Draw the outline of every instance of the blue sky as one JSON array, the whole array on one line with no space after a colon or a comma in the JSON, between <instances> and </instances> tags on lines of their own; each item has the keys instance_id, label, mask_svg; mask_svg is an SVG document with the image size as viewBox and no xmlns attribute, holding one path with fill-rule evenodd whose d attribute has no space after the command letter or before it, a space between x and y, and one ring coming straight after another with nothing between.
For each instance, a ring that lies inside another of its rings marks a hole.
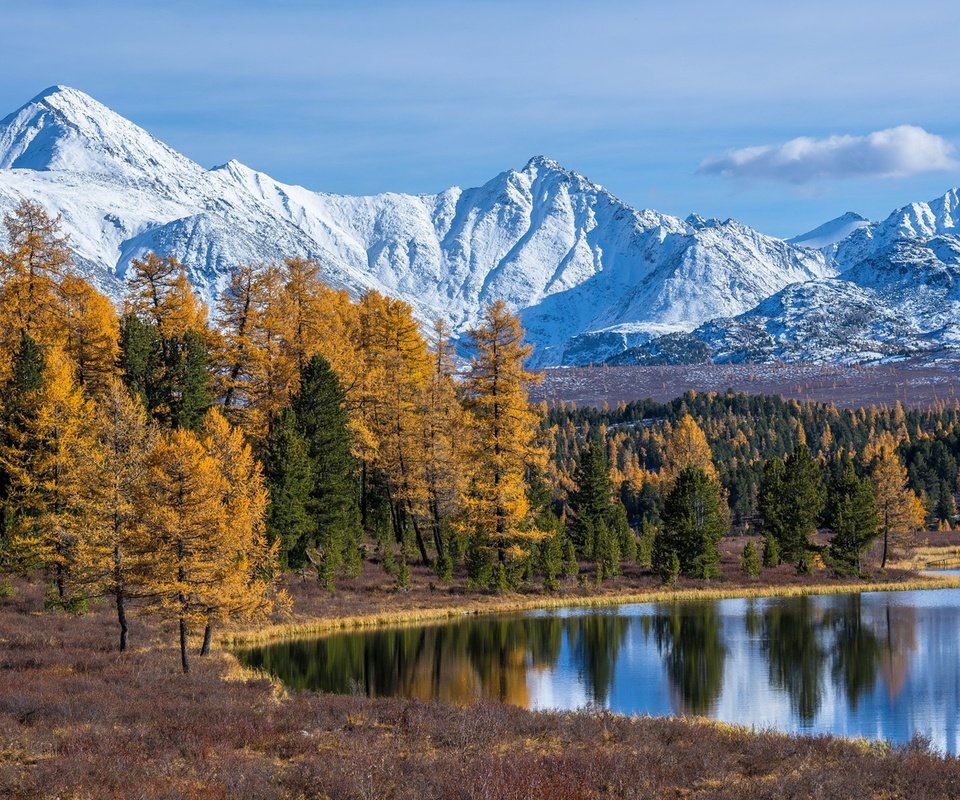
<instances>
[{"instance_id":1,"label":"blue sky","mask_svg":"<svg viewBox=\"0 0 960 800\"><path fill-rule=\"evenodd\" d=\"M5 23L0 35L0 112L10 112L51 83L67 84L87 92L208 167L234 158L288 182L334 192L435 191L452 184L475 185L543 153L601 183L633 205L674 213L737 218L774 235L797 234L849 209L876 218L907 202L932 198L959 183L960 93L955 64L960 3L810 2L565 2L482 1L302 2L11 2L0 0Z\"/></svg>"}]
</instances>

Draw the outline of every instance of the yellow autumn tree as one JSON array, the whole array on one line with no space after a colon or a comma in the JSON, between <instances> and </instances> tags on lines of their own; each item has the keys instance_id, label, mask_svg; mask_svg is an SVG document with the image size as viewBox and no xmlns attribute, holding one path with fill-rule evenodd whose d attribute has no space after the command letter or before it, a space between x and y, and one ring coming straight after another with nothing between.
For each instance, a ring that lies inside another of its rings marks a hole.
<instances>
[{"instance_id":1,"label":"yellow autumn tree","mask_svg":"<svg viewBox=\"0 0 960 800\"><path fill-rule=\"evenodd\" d=\"M57 285L69 268L71 260L66 238L60 234L60 218L51 218L38 203L25 200L3 218L8 247L0 249L0 369L5 376L10 365L10 356L17 348L21 335L26 334L42 345L57 343L61 334L58 310Z\"/></svg>"},{"instance_id":2,"label":"yellow autumn tree","mask_svg":"<svg viewBox=\"0 0 960 800\"><path fill-rule=\"evenodd\" d=\"M659 475L660 489L663 494L668 493L679 475L686 467L694 466L703 470L709 478L715 481L719 480L717 471L712 459L712 452L703 431L689 414L685 414L672 428L664 443L662 467Z\"/></svg>"},{"instance_id":3,"label":"yellow autumn tree","mask_svg":"<svg viewBox=\"0 0 960 800\"><path fill-rule=\"evenodd\" d=\"M61 280L58 289L62 319L63 348L75 365L78 382L91 398L99 399L110 392L111 383L118 371L120 320L110 300L85 280L76 276L68 275Z\"/></svg>"},{"instance_id":4,"label":"yellow autumn tree","mask_svg":"<svg viewBox=\"0 0 960 800\"><path fill-rule=\"evenodd\" d=\"M208 412L202 428L203 445L207 453L215 462L223 478L222 515L223 526L214 534L218 540L222 579L206 610L206 621L201 656L209 652L214 624L238 619L247 620L266 617L273 609L278 596L286 606L286 594L274 592L274 579L278 572L279 541L269 542L266 535L265 520L269 497L260 465L240 429L232 427L215 407Z\"/></svg>"},{"instance_id":5,"label":"yellow autumn tree","mask_svg":"<svg viewBox=\"0 0 960 800\"><path fill-rule=\"evenodd\" d=\"M277 299L277 271L273 268L259 268L249 265L240 265L232 274L230 283L220 297L217 316L220 335L217 359L219 370L216 383L216 394L222 398L223 408L230 421L241 426L251 436L260 441L265 437L270 420L286 400L285 394L281 403L274 402L281 330L271 309ZM291 381L287 376L281 382L285 388Z\"/></svg>"},{"instance_id":6,"label":"yellow autumn tree","mask_svg":"<svg viewBox=\"0 0 960 800\"><path fill-rule=\"evenodd\" d=\"M878 513L883 541L881 568L886 566L891 543L907 543L910 534L923 526L926 515L922 502L915 492L908 488L908 474L896 451L895 440L890 433L884 432L877 439L874 449L873 467L871 471L871 477L874 485L876 506Z\"/></svg>"},{"instance_id":7,"label":"yellow autumn tree","mask_svg":"<svg viewBox=\"0 0 960 800\"><path fill-rule=\"evenodd\" d=\"M430 527L438 559L445 560L444 524L457 513L464 488L464 470L458 440L466 420L454 380L453 347L448 326L441 320L437 320L433 326L430 353L430 374L422 399L422 407L420 416L423 456L423 476Z\"/></svg>"},{"instance_id":8,"label":"yellow autumn tree","mask_svg":"<svg viewBox=\"0 0 960 800\"><path fill-rule=\"evenodd\" d=\"M128 649L127 602L142 593L140 560L151 550L152 542L144 538L144 530L140 523L143 503L151 503L144 490L148 456L154 443L155 433L147 420L145 411L117 378L111 378L97 404L94 422L95 443L89 455L93 468L84 487L89 511L88 523L81 533L76 550L76 575L88 596L113 598L120 630L119 645L121 652Z\"/></svg>"},{"instance_id":9,"label":"yellow autumn tree","mask_svg":"<svg viewBox=\"0 0 960 800\"><path fill-rule=\"evenodd\" d=\"M197 297L188 280L185 267L174 257L163 257L151 252L141 259L133 259L128 272L126 302L126 311L153 322L162 338L167 340L184 337L188 332L206 332L207 309Z\"/></svg>"},{"instance_id":10,"label":"yellow autumn tree","mask_svg":"<svg viewBox=\"0 0 960 800\"><path fill-rule=\"evenodd\" d=\"M412 526L422 562L430 564L423 534L428 515L421 414L431 371L426 342L408 304L370 291L361 301L362 313L369 321L370 333L366 355L370 362L378 366L377 392L370 407L369 425L377 446L373 463L381 478L391 506L396 539L402 541L406 522Z\"/></svg>"},{"instance_id":11,"label":"yellow autumn tree","mask_svg":"<svg viewBox=\"0 0 960 800\"><path fill-rule=\"evenodd\" d=\"M529 505L526 493L525 474L530 464L542 464L546 455L538 445L537 433L540 420L528 397L528 388L540 378L523 367L532 349L523 343L524 333L519 321L500 300L485 309L477 327L469 332L475 352L463 385L468 416L464 428L465 464L468 482L463 501L463 525L478 546L472 571L475 580L483 577L483 554L493 550L501 568L508 557L523 557L525 543L542 539L545 534L529 526Z\"/></svg>"},{"instance_id":12,"label":"yellow autumn tree","mask_svg":"<svg viewBox=\"0 0 960 800\"><path fill-rule=\"evenodd\" d=\"M77 541L89 525L92 513L85 490L91 478L90 454L94 447L92 427L93 408L74 381L74 366L60 349L55 348L45 352L41 386L37 389L32 411L5 444L0 457L9 482L8 496L13 513L12 548L20 563L29 568L50 569L54 575L57 604L65 606L78 599L69 595Z\"/></svg>"},{"instance_id":13,"label":"yellow autumn tree","mask_svg":"<svg viewBox=\"0 0 960 800\"><path fill-rule=\"evenodd\" d=\"M149 609L178 621L181 667L186 674L190 668L188 644L191 626L206 624L229 565L224 563L221 533L226 525L224 499L227 489L223 475L215 459L209 455L198 437L186 429L176 429L157 442L148 458L148 469L139 500L144 534L152 544L152 551L141 561L142 579L151 602Z\"/></svg>"}]
</instances>

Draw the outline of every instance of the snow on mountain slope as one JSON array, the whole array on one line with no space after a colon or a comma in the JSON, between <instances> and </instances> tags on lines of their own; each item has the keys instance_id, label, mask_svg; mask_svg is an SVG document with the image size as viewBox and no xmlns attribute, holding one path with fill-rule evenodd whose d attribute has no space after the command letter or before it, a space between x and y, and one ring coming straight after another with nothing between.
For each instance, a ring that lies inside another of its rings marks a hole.
<instances>
[{"instance_id":1,"label":"snow on mountain slope","mask_svg":"<svg viewBox=\"0 0 960 800\"><path fill-rule=\"evenodd\" d=\"M792 247L731 220L724 222L691 218L681 225L677 219L669 229L662 226L647 233L636 249L636 256L628 261L629 273L621 278L614 269L601 273L566 293L556 295L523 312L523 320L534 341L541 344L534 363L578 364L587 361L600 361L624 349L661 334L690 330L708 319L738 315L789 284L821 278L834 274L820 253ZM562 319L576 319L584 331L566 341L553 333Z\"/></svg>"},{"instance_id":2,"label":"snow on mountain slope","mask_svg":"<svg viewBox=\"0 0 960 800\"><path fill-rule=\"evenodd\" d=\"M408 301L422 321L444 316L459 333L474 325L484 305L500 298L523 315L538 366L597 361L664 333L683 335L714 318L735 319L792 284L827 280L842 270L882 302L916 279L924 282L908 312L925 315L920 333L932 332L938 320L946 332L950 321L933 313L935 302L954 302L957 194L905 208L883 223L868 224L848 214L795 240L800 246L767 236L737 222L675 217L631 208L598 185L544 157L532 158L522 169L505 171L478 188L453 187L432 195L341 196L288 185L234 161L207 170L81 92L53 86L0 122L0 212L8 211L23 198L31 198L61 217L79 268L113 296L119 296L130 260L152 250L181 259L191 280L208 301L216 297L236 263L274 261L293 254L316 258L327 282L357 294L372 288ZM801 293L778 313L799 318ZM907 235L918 255L894 258ZM816 296L828 303L829 291Z\"/></svg>"},{"instance_id":3,"label":"snow on mountain slope","mask_svg":"<svg viewBox=\"0 0 960 800\"><path fill-rule=\"evenodd\" d=\"M617 359L618 363L646 363L687 358L719 362L784 360L847 363L899 359L907 356L960 359L960 193L954 189L936 200L904 206L879 223L855 224L845 238L826 245L822 251L841 276L787 287L744 314L709 321L681 340L664 338L627 352ZM836 220L794 240L815 243L819 237L845 227Z\"/></svg>"},{"instance_id":4,"label":"snow on mountain slope","mask_svg":"<svg viewBox=\"0 0 960 800\"><path fill-rule=\"evenodd\" d=\"M389 193L370 197L338 196L286 185L233 160L208 171L81 92L65 87L52 87L0 122L0 210L7 211L25 196L62 215L79 268L116 296L130 261L152 249L181 259L191 279L208 300L216 296L236 263L275 260L290 254L317 258L329 283L356 293L373 288L408 300L422 320L442 315L460 332L475 322L483 305L500 298L525 315L540 365L562 361L569 339L593 331L616 331L634 337L664 330L687 330L714 316L740 313L789 283L833 274L820 253L799 250L733 222L684 221L655 212L633 210L598 185L544 157L533 158L523 169L505 171L480 187L415 196Z\"/></svg>"},{"instance_id":5,"label":"snow on mountain slope","mask_svg":"<svg viewBox=\"0 0 960 800\"><path fill-rule=\"evenodd\" d=\"M870 224L869 220L854 212L847 212L842 215L807 232L787 240L787 243L794 246L821 249L837 243L845 239L856 230Z\"/></svg>"}]
</instances>

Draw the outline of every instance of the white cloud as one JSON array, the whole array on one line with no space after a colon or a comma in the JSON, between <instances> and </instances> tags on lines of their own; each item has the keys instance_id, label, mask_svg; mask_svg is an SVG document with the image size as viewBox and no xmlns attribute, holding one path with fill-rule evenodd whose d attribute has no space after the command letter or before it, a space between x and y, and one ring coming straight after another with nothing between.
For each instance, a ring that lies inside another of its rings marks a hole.
<instances>
[{"instance_id":1,"label":"white cloud","mask_svg":"<svg viewBox=\"0 0 960 800\"><path fill-rule=\"evenodd\" d=\"M802 183L821 178L834 179L865 177L904 177L923 172L956 170L960 164L954 157L956 148L950 141L916 126L902 125L862 136L838 135L823 138L799 137L779 145L749 147L730 151L722 156L709 158L701 163L697 173L733 178L762 179L795 183Z\"/></svg>"}]
</instances>

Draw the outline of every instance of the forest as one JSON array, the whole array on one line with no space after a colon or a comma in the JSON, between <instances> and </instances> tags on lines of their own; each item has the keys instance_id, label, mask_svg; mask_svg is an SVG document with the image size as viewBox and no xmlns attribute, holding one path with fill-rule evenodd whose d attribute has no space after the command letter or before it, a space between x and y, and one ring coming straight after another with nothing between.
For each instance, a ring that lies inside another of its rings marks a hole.
<instances>
[{"instance_id":1,"label":"forest","mask_svg":"<svg viewBox=\"0 0 960 800\"><path fill-rule=\"evenodd\" d=\"M331 592L359 573L365 560L380 564L401 591L409 585L411 562L429 567L442 584L459 574L475 591L557 590L563 580L587 587L617 576L629 561L675 585L679 577L718 578L719 540L733 529L758 535L743 547L742 571L748 578L780 563L858 577L874 567L863 560L874 540L883 541L881 563L919 529L954 525L960 442L957 407L905 412L901 406L853 411L737 394L687 395L669 404L639 401L613 409L531 406L528 391L539 377L523 367L529 352L518 319L499 301L484 310L479 323L459 342L441 321L424 331L409 305L371 291L357 299L323 284L319 262L295 257L272 265L238 265L214 309L202 305L179 262L150 253L132 262L119 308L75 271L57 221L26 201L4 219L9 246L0 252L0 572L49 576L47 607L82 614L90 602L107 599L116 609L120 650L128 649L130 608L175 623L183 672L189 671L193 640L206 655L217 625L269 619L289 609L286 574L311 575ZM830 530L828 545L814 540L820 529Z\"/></svg>"}]
</instances>

